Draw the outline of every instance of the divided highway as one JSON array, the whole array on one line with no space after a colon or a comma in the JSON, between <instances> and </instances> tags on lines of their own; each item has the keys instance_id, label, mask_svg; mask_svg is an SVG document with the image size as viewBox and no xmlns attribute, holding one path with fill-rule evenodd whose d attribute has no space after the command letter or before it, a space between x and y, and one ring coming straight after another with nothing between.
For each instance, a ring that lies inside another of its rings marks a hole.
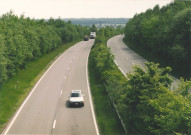
<instances>
[{"instance_id":1,"label":"divided highway","mask_svg":"<svg viewBox=\"0 0 191 135\"><path fill-rule=\"evenodd\" d=\"M118 67L125 76L131 70L133 65L139 65L143 67L145 67L144 62L145 64L146 60L137 54L129 48L127 46L123 41L124 36L120 35L118 35L111 38L109 39L107 43L108 47L109 47L111 48L111 52L114 54L115 58L115 62ZM172 77L174 81L171 88L176 87L179 80L172 76L170 77Z\"/></svg>"},{"instance_id":2,"label":"divided highway","mask_svg":"<svg viewBox=\"0 0 191 135\"><path fill-rule=\"evenodd\" d=\"M90 40L88 41L82 41L78 43L69 49L55 61L47 71L41 78L25 101L15 115L6 128L3 133L4 135L9 134L55 134L70 135L94 135L99 134L95 118L89 87L87 66L89 53L94 42L94 40ZM70 92L75 89L79 89L83 91L85 102L85 107L73 108L68 107L68 97Z\"/></svg>"},{"instance_id":3,"label":"divided highway","mask_svg":"<svg viewBox=\"0 0 191 135\"><path fill-rule=\"evenodd\" d=\"M132 71L132 66L135 65L139 65L143 67L144 67L144 63L147 61L141 57L133 51L126 46L123 41L124 36L120 35L116 36L112 37L114 38L109 39L107 43L108 47L110 47L113 54L114 54L115 58L115 62L123 73L124 74L126 75L131 69Z\"/></svg>"}]
</instances>

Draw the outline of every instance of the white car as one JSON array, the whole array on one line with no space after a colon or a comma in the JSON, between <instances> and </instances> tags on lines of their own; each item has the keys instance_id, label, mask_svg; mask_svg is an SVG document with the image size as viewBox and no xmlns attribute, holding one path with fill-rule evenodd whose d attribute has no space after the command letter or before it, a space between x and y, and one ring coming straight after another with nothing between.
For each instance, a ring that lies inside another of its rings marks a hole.
<instances>
[{"instance_id":1,"label":"white car","mask_svg":"<svg viewBox=\"0 0 191 135\"><path fill-rule=\"evenodd\" d=\"M83 95L81 90L72 90L72 91L69 96L69 106L84 106L84 95Z\"/></svg>"}]
</instances>

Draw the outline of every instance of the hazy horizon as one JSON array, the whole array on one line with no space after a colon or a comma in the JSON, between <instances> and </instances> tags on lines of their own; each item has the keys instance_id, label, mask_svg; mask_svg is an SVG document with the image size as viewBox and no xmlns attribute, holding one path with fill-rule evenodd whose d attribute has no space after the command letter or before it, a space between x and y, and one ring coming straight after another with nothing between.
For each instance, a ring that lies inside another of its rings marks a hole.
<instances>
[{"instance_id":1,"label":"hazy horizon","mask_svg":"<svg viewBox=\"0 0 191 135\"><path fill-rule=\"evenodd\" d=\"M107 18L131 18L137 13L145 12L147 9L151 9L157 4L161 7L173 1L171 0L0 0L0 16L12 10L14 14L18 15L22 15L23 14L27 17L38 19L42 19L42 18L46 19L53 18Z\"/></svg>"}]
</instances>

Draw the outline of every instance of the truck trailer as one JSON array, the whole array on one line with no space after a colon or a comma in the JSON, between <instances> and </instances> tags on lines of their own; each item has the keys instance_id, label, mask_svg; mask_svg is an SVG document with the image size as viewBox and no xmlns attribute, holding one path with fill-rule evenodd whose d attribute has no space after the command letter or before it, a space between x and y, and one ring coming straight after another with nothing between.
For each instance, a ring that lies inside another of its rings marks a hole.
<instances>
[{"instance_id":1,"label":"truck trailer","mask_svg":"<svg viewBox=\"0 0 191 135\"><path fill-rule=\"evenodd\" d=\"M90 32L90 39L95 39L96 37L96 32Z\"/></svg>"}]
</instances>

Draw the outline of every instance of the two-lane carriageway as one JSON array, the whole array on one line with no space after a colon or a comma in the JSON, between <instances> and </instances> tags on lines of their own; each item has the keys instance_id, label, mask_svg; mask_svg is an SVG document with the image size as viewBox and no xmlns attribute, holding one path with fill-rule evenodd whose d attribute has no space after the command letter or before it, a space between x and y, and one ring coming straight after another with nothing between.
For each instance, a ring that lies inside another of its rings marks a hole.
<instances>
[{"instance_id":1,"label":"two-lane carriageway","mask_svg":"<svg viewBox=\"0 0 191 135\"><path fill-rule=\"evenodd\" d=\"M18 110L2 134L51 134L74 135L94 135L99 134L94 113L90 90L89 87L87 66L89 53L94 42L94 40L87 41L82 41L76 44L65 52L54 62L37 83L34 87L29 95ZM85 106L77 108L70 108L67 103L69 94L71 91L76 89L81 89L85 97Z\"/></svg>"},{"instance_id":2,"label":"two-lane carriageway","mask_svg":"<svg viewBox=\"0 0 191 135\"><path fill-rule=\"evenodd\" d=\"M124 36L120 35L118 35L109 39L107 43L107 46L111 48L111 51L115 57L115 62L118 67L125 76L126 76L126 74L133 70L132 66L138 65L144 68L145 68L145 62L147 62L147 60L146 60L137 54L126 45L123 41ZM173 89L175 87L177 87L177 82L180 81L176 78L172 76L171 76L173 79L174 80L171 87Z\"/></svg>"}]
</instances>

